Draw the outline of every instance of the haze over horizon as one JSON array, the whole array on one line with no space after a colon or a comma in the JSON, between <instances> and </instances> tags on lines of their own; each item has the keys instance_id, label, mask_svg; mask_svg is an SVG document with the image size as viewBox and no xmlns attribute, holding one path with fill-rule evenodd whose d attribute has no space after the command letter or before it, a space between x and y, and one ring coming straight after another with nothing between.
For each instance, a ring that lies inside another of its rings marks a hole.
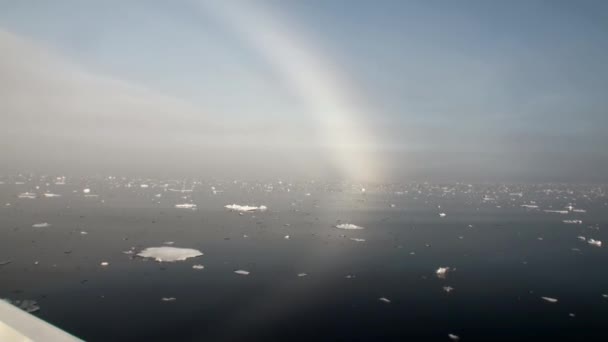
<instances>
[{"instance_id":1,"label":"haze over horizon","mask_svg":"<svg viewBox=\"0 0 608 342\"><path fill-rule=\"evenodd\" d=\"M608 182L608 97L604 94L608 86L608 3L600 1L460 1L393 1L371 2L329 1L182 1L117 1L89 2L61 0L52 2L0 1L0 160L0 172L123 173L147 175L256 178L281 177L386 181L428 180L433 181Z\"/></svg>"}]
</instances>

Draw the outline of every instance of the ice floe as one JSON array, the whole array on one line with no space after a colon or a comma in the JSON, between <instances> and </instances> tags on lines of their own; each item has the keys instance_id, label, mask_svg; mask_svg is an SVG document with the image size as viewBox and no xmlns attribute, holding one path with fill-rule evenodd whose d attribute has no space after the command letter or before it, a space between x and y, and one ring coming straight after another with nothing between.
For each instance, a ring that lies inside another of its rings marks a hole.
<instances>
[{"instance_id":1,"label":"ice floe","mask_svg":"<svg viewBox=\"0 0 608 342\"><path fill-rule=\"evenodd\" d=\"M242 205L234 204L229 204L224 207L232 211L244 212L265 211L268 209L265 205L257 206Z\"/></svg>"},{"instance_id":2,"label":"ice floe","mask_svg":"<svg viewBox=\"0 0 608 342\"><path fill-rule=\"evenodd\" d=\"M550 297L540 297L545 301L546 301L550 303L554 303L558 302L558 299Z\"/></svg>"},{"instance_id":3,"label":"ice floe","mask_svg":"<svg viewBox=\"0 0 608 342\"><path fill-rule=\"evenodd\" d=\"M106 267L109 266L109 262L104 262L106 261L102 262L101 261L100 266Z\"/></svg>"},{"instance_id":4,"label":"ice floe","mask_svg":"<svg viewBox=\"0 0 608 342\"><path fill-rule=\"evenodd\" d=\"M27 199L35 199L37 197L35 193L27 192L23 193L20 193L18 196L18 198Z\"/></svg>"},{"instance_id":5,"label":"ice floe","mask_svg":"<svg viewBox=\"0 0 608 342\"><path fill-rule=\"evenodd\" d=\"M442 213L444 212L438 214L440 215L438 216L442 217L446 217L446 213Z\"/></svg>"},{"instance_id":6,"label":"ice floe","mask_svg":"<svg viewBox=\"0 0 608 342\"><path fill-rule=\"evenodd\" d=\"M182 209L190 209L195 210L197 207L197 205L192 203L185 203L183 204L175 204L175 208Z\"/></svg>"},{"instance_id":7,"label":"ice floe","mask_svg":"<svg viewBox=\"0 0 608 342\"><path fill-rule=\"evenodd\" d=\"M204 254L198 250L187 248L180 248L174 247L165 246L161 247L150 247L143 250L136 255L144 258L152 258L159 262L169 262L182 261L191 258L201 256Z\"/></svg>"},{"instance_id":8,"label":"ice floe","mask_svg":"<svg viewBox=\"0 0 608 342\"><path fill-rule=\"evenodd\" d=\"M381 297L380 296L379 301L381 301L385 303L391 303L391 300L385 297Z\"/></svg>"},{"instance_id":9,"label":"ice floe","mask_svg":"<svg viewBox=\"0 0 608 342\"><path fill-rule=\"evenodd\" d=\"M435 272L436 276L443 279L444 278L448 275L446 274L452 269L449 267L439 267Z\"/></svg>"},{"instance_id":10,"label":"ice floe","mask_svg":"<svg viewBox=\"0 0 608 342\"><path fill-rule=\"evenodd\" d=\"M562 222L566 224L581 224L583 223L582 220L572 219L574 220L563 220Z\"/></svg>"},{"instance_id":11,"label":"ice floe","mask_svg":"<svg viewBox=\"0 0 608 342\"><path fill-rule=\"evenodd\" d=\"M32 225L33 228L46 228L51 226L52 225L46 222L41 222L43 223L37 223Z\"/></svg>"},{"instance_id":12,"label":"ice floe","mask_svg":"<svg viewBox=\"0 0 608 342\"><path fill-rule=\"evenodd\" d=\"M593 239L591 238L590 238L587 240L588 244L599 247L603 246L602 245L602 241Z\"/></svg>"},{"instance_id":13,"label":"ice floe","mask_svg":"<svg viewBox=\"0 0 608 342\"><path fill-rule=\"evenodd\" d=\"M335 228L347 230L360 230L365 228L354 224L348 223L343 223L341 224L337 224L335 227Z\"/></svg>"},{"instance_id":14,"label":"ice floe","mask_svg":"<svg viewBox=\"0 0 608 342\"><path fill-rule=\"evenodd\" d=\"M449 335L448 333L448 337L452 340L455 341L459 341L460 339L461 338L457 335L450 333Z\"/></svg>"},{"instance_id":15,"label":"ice floe","mask_svg":"<svg viewBox=\"0 0 608 342\"><path fill-rule=\"evenodd\" d=\"M366 240L362 238L350 238L350 240L357 242L365 242Z\"/></svg>"},{"instance_id":16,"label":"ice floe","mask_svg":"<svg viewBox=\"0 0 608 342\"><path fill-rule=\"evenodd\" d=\"M44 197L47 198L52 198L61 197L61 195L60 194L50 193L44 193Z\"/></svg>"},{"instance_id":17,"label":"ice floe","mask_svg":"<svg viewBox=\"0 0 608 342\"><path fill-rule=\"evenodd\" d=\"M249 271L243 270L235 270L234 273L240 275L249 275L250 273Z\"/></svg>"},{"instance_id":18,"label":"ice floe","mask_svg":"<svg viewBox=\"0 0 608 342\"><path fill-rule=\"evenodd\" d=\"M162 297L161 300L165 302L169 302L174 301L177 299L174 297Z\"/></svg>"},{"instance_id":19,"label":"ice floe","mask_svg":"<svg viewBox=\"0 0 608 342\"><path fill-rule=\"evenodd\" d=\"M198 265L193 265L192 268L196 270L201 270L205 268L204 265L196 264Z\"/></svg>"}]
</instances>

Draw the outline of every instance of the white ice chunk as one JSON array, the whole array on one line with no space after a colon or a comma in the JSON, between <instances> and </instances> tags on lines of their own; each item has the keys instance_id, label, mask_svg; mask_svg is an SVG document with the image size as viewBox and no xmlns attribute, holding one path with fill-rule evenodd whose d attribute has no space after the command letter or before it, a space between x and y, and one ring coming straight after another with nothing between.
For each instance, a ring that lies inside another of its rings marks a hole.
<instances>
[{"instance_id":1,"label":"white ice chunk","mask_svg":"<svg viewBox=\"0 0 608 342\"><path fill-rule=\"evenodd\" d=\"M184 209L190 209L194 210L198 207L197 206L196 204L189 203L186 203L182 204L175 204L175 208Z\"/></svg>"},{"instance_id":2,"label":"white ice chunk","mask_svg":"<svg viewBox=\"0 0 608 342\"><path fill-rule=\"evenodd\" d=\"M339 229L350 230L357 230L364 229L364 227L358 226L354 224L347 223L344 223L334 226Z\"/></svg>"},{"instance_id":3,"label":"white ice chunk","mask_svg":"<svg viewBox=\"0 0 608 342\"><path fill-rule=\"evenodd\" d=\"M443 289L445 292L449 293L454 290L454 288L450 286L444 286Z\"/></svg>"},{"instance_id":4,"label":"white ice chunk","mask_svg":"<svg viewBox=\"0 0 608 342\"><path fill-rule=\"evenodd\" d=\"M451 334L448 334L448 336L451 340L455 341L459 341L460 339L461 338L457 335L453 334L449 333Z\"/></svg>"},{"instance_id":5,"label":"white ice chunk","mask_svg":"<svg viewBox=\"0 0 608 342\"><path fill-rule=\"evenodd\" d=\"M574 219L575 220L563 220L562 222L566 224L581 224L583 223L582 220L578 220Z\"/></svg>"},{"instance_id":6,"label":"white ice chunk","mask_svg":"<svg viewBox=\"0 0 608 342\"><path fill-rule=\"evenodd\" d=\"M445 217L447 215L444 213L439 213L440 218L441 217Z\"/></svg>"},{"instance_id":7,"label":"white ice chunk","mask_svg":"<svg viewBox=\"0 0 608 342\"><path fill-rule=\"evenodd\" d=\"M205 268L204 265L196 264L198 265L193 265L192 268L196 270L201 270Z\"/></svg>"},{"instance_id":8,"label":"white ice chunk","mask_svg":"<svg viewBox=\"0 0 608 342\"><path fill-rule=\"evenodd\" d=\"M61 195L60 194L48 193L44 193L44 197L47 198L52 198L61 197Z\"/></svg>"},{"instance_id":9,"label":"white ice chunk","mask_svg":"<svg viewBox=\"0 0 608 342\"><path fill-rule=\"evenodd\" d=\"M240 205L236 204L231 204L229 205L225 205L225 209L226 208L233 211L245 212L262 211L266 211L267 209L268 208L264 205L258 206Z\"/></svg>"},{"instance_id":10,"label":"white ice chunk","mask_svg":"<svg viewBox=\"0 0 608 342\"><path fill-rule=\"evenodd\" d=\"M531 209L537 209L538 207L537 205L525 204L524 204L520 206L526 208Z\"/></svg>"},{"instance_id":11,"label":"white ice chunk","mask_svg":"<svg viewBox=\"0 0 608 342\"><path fill-rule=\"evenodd\" d=\"M166 246L162 247L150 247L143 250L136 255L145 258L153 258L159 262L169 262L182 261L191 258L201 256L204 254L198 250L194 249L185 248L169 247Z\"/></svg>"},{"instance_id":12,"label":"white ice chunk","mask_svg":"<svg viewBox=\"0 0 608 342\"><path fill-rule=\"evenodd\" d=\"M307 273L300 273L296 276L300 277L304 277L307 276Z\"/></svg>"},{"instance_id":13,"label":"white ice chunk","mask_svg":"<svg viewBox=\"0 0 608 342\"><path fill-rule=\"evenodd\" d=\"M86 189L83 189L83 193L88 194L92 191L88 188L84 188Z\"/></svg>"},{"instance_id":14,"label":"white ice chunk","mask_svg":"<svg viewBox=\"0 0 608 342\"><path fill-rule=\"evenodd\" d=\"M577 238L582 241L586 241L587 240L585 236L578 236Z\"/></svg>"},{"instance_id":15,"label":"white ice chunk","mask_svg":"<svg viewBox=\"0 0 608 342\"><path fill-rule=\"evenodd\" d=\"M103 261L105 262L101 262L100 265L104 267L108 266L109 264L110 263Z\"/></svg>"},{"instance_id":16,"label":"white ice chunk","mask_svg":"<svg viewBox=\"0 0 608 342\"><path fill-rule=\"evenodd\" d=\"M239 275L249 275L250 273L249 271L243 270L236 270L233 272Z\"/></svg>"},{"instance_id":17,"label":"white ice chunk","mask_svg":"<svg viewBox=\"0 0 608 342\"><path fill-rule=\"evenodd\" d=\"M42 222L44 223L37 223L32 225L33 228L46 228L51 226L52 225L46 222Z\"/></svg>"},{"instance_id":18,"label":"white ice chunk","mask_svg":"<svg viewBox=\"0 0 608 342\"><path fill-rule=\"evenodd\" d=\"M358 242L365 242L366 240L362 238L350 238L350 240Z\"/></svg>"},{"instance_id":19,"label":"white ice chunk","mask_svg":"<svg viewBox=\"0 0 608 342\"><path fill-rule=\"evenodd\" d=\"M385 303L391 303L391 299L390 301L389 299L384 297L380 297L379 300Z\"/></svg>"},{"instance_id":20,"label":"white ice chunk","mask_svg":"<svg viewBox=\"0 0 608 342\"><path fill-rule=\"evenodd\" d=\"M550 213L567 214L570 212L567 210L542 210L545 212Z\"/></svg>"},{"instance_id":21,"label":"white ice chunk","mask_svg":"<svg viewBox=\"0 0 608 342\"><path fill-rule=\"evenodd\" d=\"M35 193L27 192L23 193L20 193L18 196L18 198L31 199L35 199L37 197Z\"/></svg>"},{"instance_id":22,"label":"white ice chunk","mask_svg":"<svg viewBox=\"0 0 608 342\"><path fill-rule=\"evenodd\" d=\"M544 300L550 303L554 303L558 302L558 299L549 297L540 297Z\"/></svg>"},{"instance_id":23,"label":"white ice chunk","mask_svg":"<svg viewBox=\"0 0 608 342\"><path fill-rule=\"evenodd\" d=\"M599 247L603 246L602 245L602 241L598 240L596 240L591 238L587 240L588 244L593 245Z\"/></svg>"},{"instance_id":24,"label":"white ice chunk","mask_svg":"<svg viewBox=\"0 0 608 342\"><path fill-rule=\"evenodd\" d=\"M445 278L447 274L448 271L450 271L450 267L440 267L436 270L435 274L436 272L437 277L441 278Z\"/></svg>"},{"instance_id":25,"label":"white ice chunk","mask_svg":"<svg viewBox=\"0 0 608 342\"><path fill-rule=\"evenodd\" d=\"M161 300L165 302L175 301L177 299L174 297L162 297Z\"/></svg>"}]
</instances>

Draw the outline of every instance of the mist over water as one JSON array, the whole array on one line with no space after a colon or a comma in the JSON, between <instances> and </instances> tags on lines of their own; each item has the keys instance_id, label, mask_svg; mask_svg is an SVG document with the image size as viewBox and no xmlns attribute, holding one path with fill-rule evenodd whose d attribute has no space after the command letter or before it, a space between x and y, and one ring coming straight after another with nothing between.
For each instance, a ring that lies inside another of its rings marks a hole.
<instances>
[{"instance_id":1,"label":"mist over water","mask_svg":"<svg viewBox=\"0 0 608 342\"><path fill-rule=\"evenodd\" d=\"M65 0L52 2L0 1L0 298L86 341L458 341L568 340L603 341L608 307L608 274L605 270L608 221L608 128L606 6L603 2L470 2L384 1L380 2L302 1L87 2Z\"/></svg>"}]
</instances>

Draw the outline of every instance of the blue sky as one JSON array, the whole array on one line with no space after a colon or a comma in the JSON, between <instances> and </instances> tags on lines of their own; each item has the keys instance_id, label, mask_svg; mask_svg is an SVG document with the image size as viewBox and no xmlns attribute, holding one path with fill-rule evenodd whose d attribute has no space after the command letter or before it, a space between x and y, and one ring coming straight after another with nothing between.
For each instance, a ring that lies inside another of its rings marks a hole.
<instances>
[{"instance_id":1,"label":"blue sky","mask_svg":"<svg viewBox=\"0 0 608 342\"><path fill-rule=\"evenodd\" d=\"M598 1L336 1L264 1L234 2L226 9L216 1L0 1L0 29L51 52L67 63L87 72L140 87L188 104L204 112L207 120L225 123L255 122L259 127L237 142L252 147L278 125L290 138L310 128L310 139L303 135L294 140L279 136L267 143L293 146L311 141L335 150L327 159L350 154L339 163L355 163L354 155L382 165L383 174L445 179L566 180L605 180L607 161L608 98L604 95L608 85L608 3ZM285 28L281 35L312 60L321 62L331 84L348 89L325 101L357 107L357 127L341 129L349 113L337 118L332 130L354 130L340 137L340 144L364 135L361 152L350 149L348 153L326 145L328 123L318 138L314 132L322 113L315 116L310 113L315 98L302 99L302 93L320 83L292 70L296 64L285 61L281 72L277 53L265 53L264 38L255 37L278 27ZM278 23L244 32L238 21L251 8ZM170 120L161 114L152 120ZM27 164L26 156L14 162ZM93 140L92 148L104 144ZM295 91L298 76L301 86Z\"/></svg>"}]
</instances>

